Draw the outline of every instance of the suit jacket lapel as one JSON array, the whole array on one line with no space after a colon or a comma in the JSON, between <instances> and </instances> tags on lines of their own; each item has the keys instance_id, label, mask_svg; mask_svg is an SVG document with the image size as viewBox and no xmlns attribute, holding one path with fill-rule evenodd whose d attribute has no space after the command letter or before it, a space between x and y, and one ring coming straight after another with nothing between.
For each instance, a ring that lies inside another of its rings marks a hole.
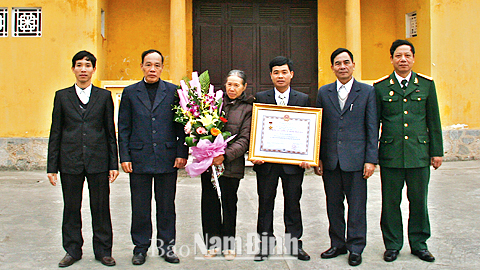
<instances>
[{"instance_id":1,"label":"suit jacket lapel","mask_svg":"<svg viewBox=\"0 0 480 270\"><path fill-rule=\"evenodd\" d=\"M338 112L340 115L341 113L340 104L338 98L338 93L336 89L337 89L337 84L335 81L335 83L331 85L331 86L328 90L328 96L330 99L335 108Z\"/></svg>"},{"instance_id":2,"label":"suit jacket lapel","mask_svg":"<svg viewBox=\"0 0 480 270\"><path fill-rule=\"evenodd\" d=\"M166 92L167 90L165 84L166 83L162 80L160 80L159 83L154 102L152 109L153 112L157 106L161 103L166 96Z\"/></svg>"},{"instance_id":3,"label":"suit jacket lapel","mask_svg":"<svg viewBox=\"0 0 480 270\"><path fill-rule=\"evenodd\" d=\"M354 80L353 84L347 99L345 103L344 107L341 113L342 114L344 114L352 105L354 101L355 101L359 94L360 89L361 90L357 82Z\"/></svg>"},{"instance_id":4,"label":"suit jacket lapel","mask_svg":"<svg viewBox=\"0 0 480 270\"><path fill-rule=\"evenodd\" d=\"M270 104L274 104L276 105L277 103L275 99L275 93L274 89L272 89L267 92L267 103Z\"/></svg>"},{"instance_id":5,"label":"suit jacket lapel","mask_svg":"<svg viewBox=\"0 0 480 270\"><path fill-rule=\"evenodd\" d=\"M392 91L396 92L402 96L405 96L405 94L398 81L395 76L395 75L394 71L390 76L390 80L389 83L390 83L389 87Z\"/></svg>"},{"instance_id":6,"label":"suit jacket lapel","mask_svg":"<svg viewBox=\"0 0 480 270\"><path fill-rule=\"evenodd\" d=\"M88 104L87 109L85 112L84 117L85 119L87 117L89 113L95 105L96 102L98 98L98 88L92 85L91 93L90 96Z\"/></svg>"},{"instance_id":7,"label":"suit jacket lapel","mask_svg":"<svg viewBox=\"0 0 480 270\"><path fill-rule=\"evenodd\" d=\"M288 103L287 105L294 106L296 106L297 103L298 105L297 100L298 100L297 93L295 93L293 89L290 88L289 98Z\"/></svg>"},{"instance_id":8,"label":"suit jacket lapel","mask_svg":"<svg viewBox=\"0 0 480 270\"><path fill-rule=\"evenodd\" d=\"M72 105L78 113L80 117L82 117L82 113L80 109L78 101L78 97L76 93L75 86L75 85L68 89L68 95L70 102L71 100Z\"/></svg>"},{"instance_id":9,"label":"suit jacket lapel","mask_svg":"<svg viewBox=\"0 0 480 270\"><path fill-rule=\"evenodd\" d=\"M145 85L142 79L142 82L138 83L137 86L136 90L137 90L138 97L142 103L146 106L148 110L151 110L152 106Z\"/></svg>"}]
</instances>

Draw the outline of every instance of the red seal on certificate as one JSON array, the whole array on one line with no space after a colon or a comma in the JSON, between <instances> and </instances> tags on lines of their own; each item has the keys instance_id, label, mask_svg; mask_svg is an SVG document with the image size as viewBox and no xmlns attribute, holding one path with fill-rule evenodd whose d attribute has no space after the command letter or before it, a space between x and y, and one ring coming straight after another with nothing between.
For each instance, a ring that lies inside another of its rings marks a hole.
<instances>
[{"instance_id":1,"label":"red seal on certificate","mask_svg":"<svg viewBox=\"0 0 480 270\"><path fill-rule=\"evenodd\" d=\"M288 115L284 115L283 119L285 120L283 121L289 121L290 120L290 116Z\"/></svg>"}]
</instances>

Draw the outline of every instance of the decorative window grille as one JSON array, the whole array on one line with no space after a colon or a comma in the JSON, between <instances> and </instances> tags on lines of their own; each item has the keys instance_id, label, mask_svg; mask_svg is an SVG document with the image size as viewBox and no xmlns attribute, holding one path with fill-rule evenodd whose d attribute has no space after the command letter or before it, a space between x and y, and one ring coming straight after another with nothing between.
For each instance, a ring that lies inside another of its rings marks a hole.
<instances>
[{"instance_id":1,"label":"decorative window grille","mask_svg":"<svg viewBox=\"0 0 480 270\"><path fill-rule=\"evenodd\" d=\"M8 8L0 8L0 37L7 37L8 35L7 25L8 19Z\"/></svg>"},{"instance_id":2,"label":"decorative window grille","mask_svg":"<svg viewBox=\"0 0 480 270\"><path fill-rule=\"evenodd\" d=\"M410 38L418 36L417 35L417 12L406 13L406 38Z\"/></svg>"},{"instance_id":3,"label":"decorative window grille","mask_svg":"<svg viewBox=\"0 0 480 270\"><path fill-rule=\"evenodd\" d=\"M13 37L42 37L42 15L41 8L13 8L13 16L12 21Z\"/></svg>"}]
</instances>

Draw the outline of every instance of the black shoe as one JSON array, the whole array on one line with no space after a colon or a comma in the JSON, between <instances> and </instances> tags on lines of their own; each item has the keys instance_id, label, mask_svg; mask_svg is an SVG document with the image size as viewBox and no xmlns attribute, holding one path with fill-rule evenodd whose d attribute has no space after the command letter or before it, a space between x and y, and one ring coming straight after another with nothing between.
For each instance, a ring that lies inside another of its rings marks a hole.
<instances>
[{"instance_id":1,"label":"black shoe","mask_svg":"<svg viewBox=\"0 0 480 270\"><path fill-rule=\"evenodd\" d=\"M103 257L96 257L95 259L99 261L104 265L109 266L115 266L116 264L115 259L113 257L109 256L105 256Z\"/></svg>"},{"instance_id":2,"label":"black shoe","mask_svg":"<svg viewBox=\"0 0 480 270\"><path fill-rule=\"evenodd\" d=\"M327 259L332 258L334 258L342 254L347 254L347 250L346 247L339 248L335 247L332 247L330 248L321 254L321 258Z\"/></svg>"},{"instance_id":3,"label":"black shoe","mask_svg":"<svg viewBox=\"0 0 480 270\"><path fill-rule=\"evenodd\" d=\"M138 252L140 253L135 253L132 258L132 264L135 265L141 265L145 263L147 254L146 253L142 253Z\"/></svg>"},{"instance_id":4,"label":"black shoe","mask_svg":"<svg viewBox=\"0 0 480 270\"><path fill-rule=\"evenodd\" d=\"M78 260L74 258L69 254L67 252L63 259L59 262L58 266L61 267L67 267L71 265L77 261Z\"/></svg>"},{"instance_id":5,"label":"black shoe","mask_svg":"<svg viewBox=\"0 0 480 270\"><path fill-rule=\"evenodd\" d=\"M309 261L310 259L310 258L309 254L304 251L303 248L299 248L298 251L298 252L295 256L300 260L305 261Z\"/></svg>"},{"instance_id":6,"label":"black shoe","mask_svg":"<svg viewBox=\"0 0 480 270\"><path fill-rule=\"evenodd\" d=\"M269 255L268 253L264 254L263 254L260 252L258 253L254 256L254 261L260 262L261 261L267 260L269 256Z\"/></svg>"},{"instance_id":7,"label":"black shoe","mask_svg":"<svg viewBox=\"0 0 480 270\"><path fill-rule=\"evenodd\" d=\"M180 262L179 257L172 251L174 250L169 250L163 255L162 256L165 260L167 262L176 264Z\"/></svg>"},{"instance_id":8,"label":"black shoe","mask_svg":"<svg viewBox=\"0 0 480 270\"><path fill-rule=\"evenodd\" d=\"M351 252L348 259L348 262L350 266L357 266L361 264L362 263L362 259L361 254L357 253L356 253Z\"/></svg>"},{"instance_id":9,"label":"black shoe","mask_svg":"<svg viewBox=\"0 0 480 270\"><path fill-rule=\"evenodd\" d=\"M386 262L391 262L396 260L399 254L399 250L391 249L387 249L384 254L384 257L383 257Z\"/></svg>"},{"instance_id":10,"label":"black shoe","mask_svg":"<svg viewBox=\"0 0 480 270\"><path fill-rule=\"evenodd\" d=\"M431 262L435 261L435 257L426 249L422 250L412 251L412 254L418 257L422 260L429 262Z\"/></svg>"}]
</instances>

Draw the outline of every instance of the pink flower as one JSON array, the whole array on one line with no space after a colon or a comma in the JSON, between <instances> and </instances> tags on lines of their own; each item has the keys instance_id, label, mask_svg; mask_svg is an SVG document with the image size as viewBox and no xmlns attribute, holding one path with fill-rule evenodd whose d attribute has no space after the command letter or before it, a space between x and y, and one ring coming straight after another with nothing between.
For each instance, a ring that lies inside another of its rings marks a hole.
<instances>
[{"instance_id":1,"label":"pink flower","mask_svg":"<svg viewBox=\"0 0 480 270\"><path fill-rule=\"evenodd\" d=\"M191 133L191 127L192 129L191 123L192 122L188 121L185 126L184 129L185 134L187 134L187 135Z\"/></svg>"},{"instance_id":2,"label":"pink flower","mask_svg":"<svg viewBox=\"0 0 480 270\"><path fill-rule=\"evenodd\" d=\"M207 132L207 130L203 127L198 127L196 130L197 133L200 134L206 134Z\"/></svg>"}]
</instances>

